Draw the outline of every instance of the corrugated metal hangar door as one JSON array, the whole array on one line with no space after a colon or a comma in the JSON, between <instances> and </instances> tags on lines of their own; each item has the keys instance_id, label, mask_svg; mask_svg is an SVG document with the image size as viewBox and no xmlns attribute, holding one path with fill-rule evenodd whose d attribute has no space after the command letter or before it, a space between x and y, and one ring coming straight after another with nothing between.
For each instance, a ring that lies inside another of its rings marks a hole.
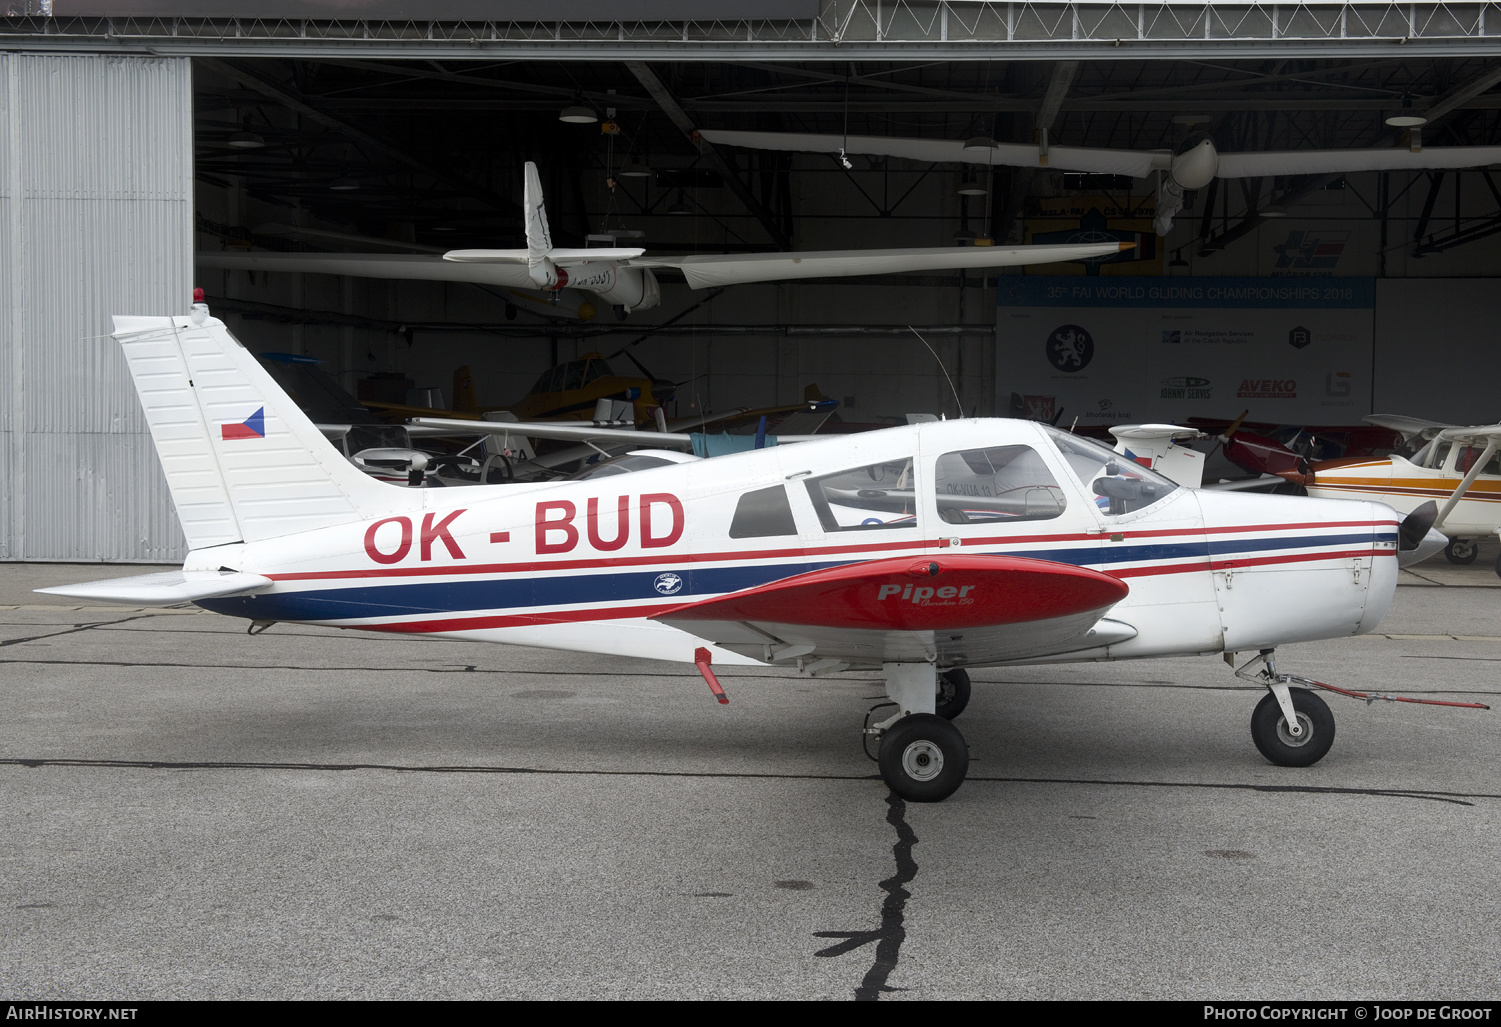
<instances>
[{"instance_id":1,"label":"corrugated metal hangar door","mask_svg":"<svg viewBox=\"0 0 1501 1027\"><path fill-rule=\"evenodd\" d=\"M193 235L192 101L190 60L178 59L0 55L0 483L0 560L170 561L186 550L123 358L109 334L111 314L163 314L184 311L190 301Z\"/></svg>"}]
</instances>

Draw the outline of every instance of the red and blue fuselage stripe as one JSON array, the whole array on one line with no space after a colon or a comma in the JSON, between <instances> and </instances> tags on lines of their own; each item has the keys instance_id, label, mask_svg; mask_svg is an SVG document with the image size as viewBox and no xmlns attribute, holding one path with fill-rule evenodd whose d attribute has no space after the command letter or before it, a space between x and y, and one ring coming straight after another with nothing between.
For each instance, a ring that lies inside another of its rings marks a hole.
<instances>
[{"instance_id":1,"label":"red and blue fuselage stripe","mask_svg":"<svg viewBox=\"0 0 1501 1027\"><path fill-rule=\"evenodd\" d=\"M269 575L280 582L364 579L358 586L310 588L200 601L199 605L214 612L261 620L332 622L463 615L506 610L516 613L445 621L422 620L410 625L365 623L358 626L390 630L460 630L476 621L528 623L643 616L699 599L758 586L806 572L848 564L905 549L914 556L930 555L936 539L827 549L641 557L525 564L423 568L420 583L356 570ZM1099 534L975 540L965 550L1094 567L1124 577L1205 571L1213 563L1242 567L1390 554L1395 548L1376 549L1377 543L1396 543L1395 522L1342 523L1320 527L1363 527L1365 531L1267 536L1266 528L1176 529L1131 534L1138 536L1179 535L1178 540L1135 544L1103 543ZM656 589L658 576L669 569L682 578L682 585L667 598ZM1092 544L1030 549L1015 548L1018 542L1087 541ZM1260 535L1251 539L1215 537L1230 532ZM608 609L576 610L585 604L609 604ZM368 583L371 577L386 577L381 584ZM702 566L711 559L723 566ZM595 573L559 573L577 569ZM818 559L838 553L841 559Z\"/></svg>"}]
</instances>

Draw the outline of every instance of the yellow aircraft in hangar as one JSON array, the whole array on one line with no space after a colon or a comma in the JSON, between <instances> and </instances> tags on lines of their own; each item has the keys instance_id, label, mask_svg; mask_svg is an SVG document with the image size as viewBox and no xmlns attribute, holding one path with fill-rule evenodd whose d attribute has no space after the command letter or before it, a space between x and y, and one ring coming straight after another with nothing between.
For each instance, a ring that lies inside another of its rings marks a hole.
<instances>
[{"instance_id":1,"label":"yellow aircraft in hangar","mask_svg":"<svg viewBox=\"0 0 1501 1027\"><path fill-rule=\"evenodd\" d=\"M1433 526L1451 538L1444 555L1452 564L1470 564L1477 558L1477 537L1501 533L1501 432L1501 424L1469 427L1446 425L1395 415L1372 415L1365 420L1401 432L1407 440L1408 454L1396 453L1378 460L1330 461L1313 464L1313 481L1306 489L1313 497L1379 500L1405 515L1430 500L1439 506ZM1501 557L1497 557L1496 572L1501 576Z\"/></svg>"}]
</instances>

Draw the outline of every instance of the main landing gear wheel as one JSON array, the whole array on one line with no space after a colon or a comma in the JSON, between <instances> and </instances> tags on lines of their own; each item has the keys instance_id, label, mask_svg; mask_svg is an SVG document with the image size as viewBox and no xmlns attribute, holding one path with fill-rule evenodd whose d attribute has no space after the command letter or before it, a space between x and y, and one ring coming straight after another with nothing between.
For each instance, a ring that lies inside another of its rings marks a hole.
<instances>
[{"instance_id":1,"label":"main landing gear wheel","mask_svg":"<svg viewBox=\"0 0 1501 1027\"><path fill-rule=\"evenodd\" d=\"M1269 692L1256 707L1251 722L1252 738L1259 751L1272 763L1288 767L1305 767L1313 765L1326 755L1333 743L1335 734L1334 718L1326 703L1317 695L1307 689L1291 688L1289 693L1302 733L1295 737L1288 729L1287 722L1274 695Z\"/></svg>"},{"instance_id":2,"label":"main landing gear wheel","mask_svg":"<svg viewBox=\"0 0 1501 1027\"><path fill-rule=\"evenodd\" d=\"M932 714L912 714L898 721L882 734L878 762L883 778L892 791L905 800L919 802L939 802L955 792L966 776L969 757L966 743L960 731L942 717Z\"/></svg>"},{"instance_id":3,"label":"main landing gear wheel","mask_svg":"<svg viewBox=\"0 0 1501 1027\"><path fill-rule=\"evenodd\" d=\"M1473 563L1478 555L1478 544L1473 540L1456 539L1450 541L1444 551L1445 557L1451 564L1460 565L1468 565Z\"/></svg>"},{"instance_id":4,"label":"main landing gear wheel","mask_svg":"<svg viewBox=\"0 0 1501 1027\"><path fill-rule=\"evenodd\" d=\"M971 696L971 684L966 670L957 668L942 673L937 677L936 713L948 721L958 717L966 708Z\"/></svg>"}]
</instances>

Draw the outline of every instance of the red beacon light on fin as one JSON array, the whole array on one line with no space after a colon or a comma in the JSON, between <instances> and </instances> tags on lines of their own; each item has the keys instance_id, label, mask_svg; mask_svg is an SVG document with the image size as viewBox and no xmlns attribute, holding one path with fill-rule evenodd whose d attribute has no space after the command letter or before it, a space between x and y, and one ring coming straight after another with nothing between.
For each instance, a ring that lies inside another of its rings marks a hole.
<instances>
[{"instance_id":1,"label":"red beacon light on fin","mask_svg":"<svg viewBox=\"0 0 1501 1027\"><path fill-rule=\"evenodd\" d=\"M205 301L205 293L203 288L196 286L193 290L193 304L190 312L189 319L193 325L202 326L207 321L209 314Z\"/></svg>"}]
</instances>

